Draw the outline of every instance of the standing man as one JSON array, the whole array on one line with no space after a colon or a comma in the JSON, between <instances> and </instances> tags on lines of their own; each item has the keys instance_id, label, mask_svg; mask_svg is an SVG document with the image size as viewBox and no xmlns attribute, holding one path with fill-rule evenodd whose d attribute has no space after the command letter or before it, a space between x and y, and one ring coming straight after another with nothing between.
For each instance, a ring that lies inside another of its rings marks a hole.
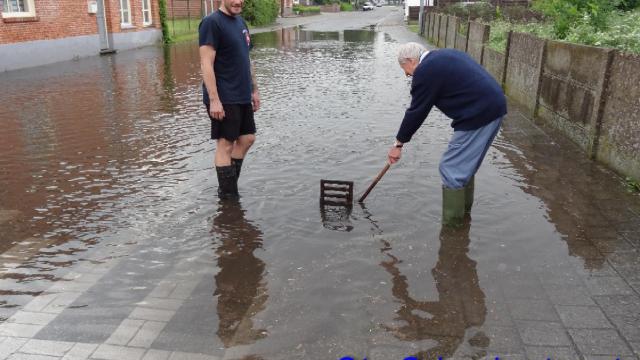
<instances>
[{"instance_id":1,"label":"standing man","mask_svg":"<svg viewBox=\"0 0 640 360\"><path fill-rule=\"evenodd\" d=\"M222 199L239 197L237 183L244 157L255 140L256 127L254 120L254 112L259 110L260 100L254 69L249 58L249 52L252 47L251 39L247 25L240 15L244 0L222 0L220 9L204 18L199 27L199 49L203 83L203 100L211 120L211 138L216 140L215 163L219 186L218 195Z\"/></svg>"},{"instance_id":2,"label":"standing man","mask_svg":"<svg viewBox=\"0 0 640 360\"><path fill-rule=\"evenodd\" d=\"M388 152L388 159L391 164L395 163L400 159L403 145L408 142L423 123L434 105L452 120L451 126L454 133L442 158L439 167L443 185L443 224L449 226L460 226L465 213L470 213L473 202L474 176L481 164L485 155L499 130L504 116L507 112L506 100L500 85L483 68L464 52L452 49L439 49L428 52L422 45L415 43L406 43L399 48L398 61L407 76L412 77L411 94L412 98L411 105L406 111L394 144Z\"/></svg>"}]
</instances>

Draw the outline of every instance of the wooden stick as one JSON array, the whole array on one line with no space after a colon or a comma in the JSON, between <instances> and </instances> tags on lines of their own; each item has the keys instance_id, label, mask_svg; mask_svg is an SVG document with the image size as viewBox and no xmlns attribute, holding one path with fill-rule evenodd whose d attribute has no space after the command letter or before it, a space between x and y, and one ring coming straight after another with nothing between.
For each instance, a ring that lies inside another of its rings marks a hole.
<instances>
[{"instance_id":1,"label":"wooden stick","mask_svg":"<svg viewBox=\"0 0 640 360\"><path fill-rule=\"evenodd\" d=\"M372 183L365 192L359 199L358 202L362 203L371 191L376 185L384 175L387 171L390 168L391 164L387 162L384 168L379 172L377 176Z\"/></svg>"}]
</instances>

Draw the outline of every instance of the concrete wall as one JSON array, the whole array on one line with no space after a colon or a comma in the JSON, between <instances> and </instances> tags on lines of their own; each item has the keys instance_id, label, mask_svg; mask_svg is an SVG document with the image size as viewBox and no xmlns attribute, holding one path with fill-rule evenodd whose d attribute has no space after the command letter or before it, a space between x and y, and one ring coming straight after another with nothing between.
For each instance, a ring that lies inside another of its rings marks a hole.
<instances>
[{"instance_id":1,"label":"concrete wall","mask_svg":"<svg viewBox=\"0 0 640 360\"><path fill-rule=\"evenodd\" d=\"M456 38L456 33L458 21L458 17L449 16L448 18L448 22L446 40L446 47L449 48L455 48Z\"/></svg>"},{"instance_id":2,"label":"concrete wall","mask_svg":"<svg viewBox=\"0 0 640 360\"><path fill-rule=\"evenodd\" d=\"M596 154L596 158L611 166L616 171L640 180L640 55L622 54L616 51L609 72L608 86L603 97L604 102L599 143Z\"/></svg>"},{"instance_id":3,"label":"concrete wall","mask_svg":"<svg viewBox=\"0 0 640 360\"><path fill-rule=\"evenodd\" d=\"M487 46L485 46L483 54L482 64L487 70L496 80L499 84L503 84L506 56L503 54L492 49Z\"/></svg>"},{"instance_id":4,"label":"concrete wall","mask_svg":"<svg viewBox=\"0 0 640 360\"><path fill-rule=\"evenodd\" d=\"M540 39L532 35L520 33L512 33L510 36L510 47L508 55L507 53L508 60L506 77L504 86L506 94L519 103L523 105L530 111L530 115L534 115L536 108L538 88L539 88L540 71L545 47L545 40Z\"/></svg>"},{"instance_id":5,"label":"concrete wall","mask_svg":"<svg viewBox=\"0 0 640 360\"><path fill-rule=\"evenodd\" d=\"M467 53L472 57L479 63L483 62L482 61L482 57L484 45L489 39L490 26L475 22L470 22L468 32Z\"/></svg>"},{"instance_id":6,"label":"concrete wall","mask_svg":"<svg viewBox=\"0 0 640 360\"><path fill-rule=\"evenodd\" d=\"M489 26L470 21L466 37L456 31L455 47L462 50L467 43L466 52L485 67L490 74L502 85L507 95L527 109L531 117L549 123L575 142L591 157L603 162L621 174L640 180L640 55L623 54L615 50L544 40L528 34L510 32L505 55L484 45L489 39ZM430 39L441 46L451 47L451 33L444 38L438 34L448 27L440 25L447 20L445 16L433 15L434 24ZM449 22L460 22L460 19L450 19ZM457 28L449 26L448 32Z\"/></svg>"},{"instance_id":7,"label":"concrete wall","mask_svg":"<svg viewBox=\"0 0 640 360\"><path fill-rule=\"evenodd\" d=\"M594 155L596 136L596 132L599 125L599 111L601 104L601 97L609 61L609 55L612 50L553 41L548 41L543 62L537 112L538 117L552 124L584 149L590 155Z\"/></svg>"}]
</instances>

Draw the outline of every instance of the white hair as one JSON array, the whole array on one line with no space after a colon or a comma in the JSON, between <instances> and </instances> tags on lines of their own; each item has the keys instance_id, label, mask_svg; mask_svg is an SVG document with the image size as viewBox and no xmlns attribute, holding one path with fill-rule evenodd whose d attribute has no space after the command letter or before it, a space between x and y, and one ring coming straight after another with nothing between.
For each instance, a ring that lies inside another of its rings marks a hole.
<instances>
[{"instance_id":1,"label":"white hair","mask_svg":"<svg viewBox=\"0 0 640 360\"><path fill-rule=\"evenodd\" d=\"M426 50L426 48L419 44L414 42L409 42L400 46L398 52L398 60L399 64L403 64L410 59L414 59L419 61L421 56Z\"/></svg>"}]
</instances>

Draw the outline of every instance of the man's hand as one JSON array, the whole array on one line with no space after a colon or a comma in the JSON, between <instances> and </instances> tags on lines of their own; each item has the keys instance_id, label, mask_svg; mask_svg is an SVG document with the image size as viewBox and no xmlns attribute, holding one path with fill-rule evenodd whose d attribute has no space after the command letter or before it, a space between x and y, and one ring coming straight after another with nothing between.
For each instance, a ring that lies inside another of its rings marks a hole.
<instances>
[{"instance_id":1,"label":"man's hand","mask_svg":"<svg viewBox=\"0 0 640 360\"><path fill-rule=\"evenodd\" d=\"M221 121L224 119L225 115L224 109L221 102L219 101L212 101L210 104L210 116L219 121Z\"/></svg>"},{"instance_id":2,"label":"man's hand","mask_svg":"<svg viewBox=\"0 0 640 360\"><path fill-rule=\"evenodd\" d=\"M388 161L390 164L394 164L400 160L402 148L400 147L396 147L394 144L390 149L388 153Z\"/></svg>"},{"instance_id":3,"label":"man's hand","mask_svg":"<svg viewBox=\"0 0 640 360\"><path fill-rule=\"evenodd\" d=\"M260 109L260 95L258 91L256 90L255 89L252 93L252 103L253 111L256 112Z\"/></svg>"}]
</instances>

